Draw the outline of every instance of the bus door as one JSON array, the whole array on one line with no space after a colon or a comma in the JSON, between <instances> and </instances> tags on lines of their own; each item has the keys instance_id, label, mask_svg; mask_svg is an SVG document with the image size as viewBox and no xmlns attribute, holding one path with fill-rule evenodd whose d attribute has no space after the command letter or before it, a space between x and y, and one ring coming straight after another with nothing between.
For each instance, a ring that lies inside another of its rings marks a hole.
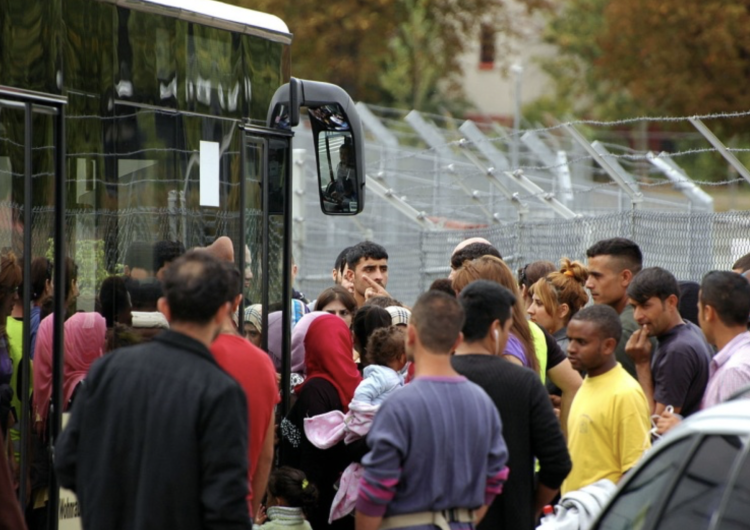
<instances>
[{"instance_id":1,"label":"bus door","mask_svg":"<svg viewBox=\"0 0 750 530\"><path fill-rule=\"evenodd\" d=\"M300 108L306 108L314 141L321 211L327 215L355 215L362 211L365 202L364 139L362 127L353 101L340 87L325 83L292 78L289 83L277 89L269 106L266 128L243 123L243 159L244 177L243 235L252 250L252 243L261 250L260 296L263 306L262 324L263 330L262 347L276 359L280 359L282 400L280 414L285 417L290 405L292 290L292 185L291 181L293 128L300 124ZM269 344L269 309L275 306L281 310L281 344Z\"/></svg>"},{"instance_id":2,"label":"bus door","mask_svg":"<svg viewBox=\"0 0 750 530\"><path fill-rule=\"evenodd\" d=\"M0 318L5 318L7 347L12 366L11 386L14 390L11 405L15 414L15 424L8 432L9 451L20 481L20 500L22 509L36 501L21 493L30 490L31 435L34 419L31 403L32 379L30 324L32 304L31 263L36 258L45 258L57 266L47 268L47 279L52 281L54 306L46 310L58 315L55 319L52 353L52 388L51 407L53 411L62 399L62 328L64 309L64 240L65 174L64 117L65 98L22 91L0 86L0 254L4 267L9 266L14 256L21 270L22 286L16 291L3 286ZM59 414L50 413L44 429L46 444L41 450L50 451L61 429ZM49 496L57 498L54 473L41 480L49 480ZM9 297L20 302L14 304Z\"/></svg>"},{"instance_id":3,"label":"bus door","mask_svg":"<svg viewBox=\"0 0 750 530\"><path fill-rule=\"evenodd\" d=\"M243 202L240 229L246 252L240 252L240 269L244 271L246 304L257 303L262 305L262 348L281 361L282 415L287 412L289 404L290 372L290 335L292 312L292 285L291 281L292 261L291 171L292 163L291 139L294 134L290 131L276 130L244 124L242 128L243 134L242 164L244 177L241 182ZM282 312L272 317L281 319L281 341L272 341L269 345L269 313Z\"/></svg>"}]
</instances>

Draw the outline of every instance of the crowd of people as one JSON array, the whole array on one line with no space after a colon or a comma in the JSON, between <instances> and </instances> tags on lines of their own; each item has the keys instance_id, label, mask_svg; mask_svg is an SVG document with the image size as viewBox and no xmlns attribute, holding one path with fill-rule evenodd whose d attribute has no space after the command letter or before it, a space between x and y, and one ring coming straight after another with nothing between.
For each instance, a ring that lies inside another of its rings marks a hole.
<instances>
[{"instance_id":1,"label":"crowd of people","mask_svg":"<svg viewBox=\"0 0 750 530\"><path fill-rule=\"evenodd\" d=\"M599 241L587 250L585 263L562 257L559 263L534 262L513 273L491 242L477 237L460 242L450 257L450 277L437 280L410 308L388 294L388 252L368 240L342 250L333 265L331 286L310 302L294 290L291 319L291 388L279 388L284 324L281 312L247 303L242 296L253 275L237 270L232 241L221 236L211 246L187 251L177 242L160 242L150 247L150 258L135 244L126 258L125 275L108 277L101 285L95 312L76 312L77 272L74 261L66 262L63 407L72 416L56 444L52 463L46 450L52 395L52 263L43 257L32 260L30 338L32 389L30 410L23 412L21 389L24 309L18 294L23 280L18 259L11 253L0 256L0 388L3 449L0 462L0 528L46 528L49 466L53 465L59 484L76 492L84 528L290 528L300 530L404 528L458 530L534 529L544 508L570 493L607 480L615 485L657 439L692 414L727 400L750 384L750 281L750 256L739 260L732 271L708 271L700 283L680 282L664 268L646 267L638 244L623 237ZM27 437L35 441L24 515L17 504L19 443ZM282 418L278 406L283 392L290 393L292 407ZM30 433L20 433L19 414L29 414Z\"/></svg>"}]
</instances>

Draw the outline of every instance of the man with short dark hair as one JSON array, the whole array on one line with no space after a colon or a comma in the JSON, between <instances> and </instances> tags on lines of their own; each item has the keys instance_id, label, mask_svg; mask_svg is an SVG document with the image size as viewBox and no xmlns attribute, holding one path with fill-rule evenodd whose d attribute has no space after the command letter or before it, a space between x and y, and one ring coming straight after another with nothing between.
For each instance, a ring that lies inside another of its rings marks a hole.
<instances>
[{"instance_id":1,"label":"man with short dark hair","mask_svg":"<svg viewBox=\"0 0 750 530\"><path fill-rule=\"evenodd\" d=\"M709 407L724 401L741 389L750 384L750 334L747 330L748 319L750 315L750 283L743 277L731 272L721 271L711 271L703 279L699 296L699 321L709 342L715 345L719 351L713 358L710 369L711 374L703 402L703 407Z\"/></svg>"},{"instance_id":2,"label":"man with short dark hair","mask_svg":"<svg viewBox=\"0 0 750 530\"><path fill-rule=\"evenodd\" d=\"M637 379L635 364L625 351L625 347L629 338L639 327L633 316L633 308L628 304L627 287L633 279L641 270L643 257L637 244L627 238L614 238L599 241L587 250L587 258L588 278L585 286L590 292L594 304L602 304L609 305L619 314L622 327L622 335L615 351L615 358L631 376ZM656 346L655 340L651 342L654 350Z\"/></svg>"},{"instance_id":3,"label":"man with short dark hair","mask_svg":"<svg viewBox=\"0 0 750 530\"><path fill-rule=\"evenodd\" d=\"M464 316L462 308L456 299L438 291L428 291L419 298L412 311L412 316L407 328L406 349L416 364L416 379L384 401L376 415L367 440L370 451L362 460L364 471L356 507L356 530L375 530L379 528L432 528L436 525L445 528L453 522L465 528L481 519L507 477L507 450L501 434L502 429L496 408L483 390L455 372L451 365L451 353L460 342Z\"/></svg>"},{"instance_id":4,"label":"man with short dark hair","mask_svg":"<svg viewBox=\"0 0 750 530\"><path fill-rule=\"evenodd\" d=\"M347 254L351 247L347 247L341 251L337 257L334 264L334 268L332 270L332 279L336 285L341 285L344 280L345 272L347 268ZM346 285L345 288L349 288Z\"/></svg>"},{"instance_id":5,"label":"man with short dark hair","mask_svg":"<svg viewBox=\"0 0 750 530\"><path fill-rule=\"evenodd\" d=\"M747 329L750 312L750 283L740 274L727 271L711 271L704 276L699 295L699 322L708 342L716 346L719 351L712 359L710 365L710 374L701 407L706 408L714 406L729 399L737 392L750 385L750 334ZM680 417L665 411L656 423L660 433L666 432L680 421Z\"/></svg>"},{"instance_id":6,"label":"man with short dark hair","mask_svg":"<svg viewBox=\"0 0 750 530\"><path fill-rule=\"evenodd\" d=\"M482 237L471 237L460 242L453 250L451 257L451 271L448 275L448 279L452 280L455 275L457 270L461 268L465 261L469 261L486 256L494 256L499 259L503 259L498 250L488 241Z\"/></svg>"},{"instance_id":7,"label":"man with short dark hair","mask_svg":"<svg viewBox=\"0 0 750 530\"><path fill-rule=\"evenodd\" d=\"M572 403L568 423L568 446L574 467L561 487L563 495L603 479L617 483L624 474L638 462L644 451L650 447L650 413L644 393L637 381L628 375L613 355L622 334L622 328L619 316L613 308L603 303L582 309L573 316L567 328L569 360L575 369L585 370L587 374Z\"/></svg>"},{"instance_id":8,"label":"man with short dark hair","mask_svg":"<svg viewBox=\"0 0 750 530\"><path fill-rule=\"evenodd\" d=\"M708 378L711 350L700 329L689 321L684 321L679 312L680 289L676 278L669 272L659 267L643 269L633 280L627 290L630 304L634 310L634 317L640 328L633 333L626 345L626 351L635 362L638 380L644 391L652 413L659 415L670 405L676 413L688 416L699 409ZM653 352L649 337L656 337L659 346Z\"/></svg>"},{"instance_id":9,"label":"man with short dark hair","mask_svg":"<svg viewBox=\"0 0 750 530\"><path fill-rule=\"evenodd\" d=\"M367 299L376 296L390 296L386 290L388 279L388 254L384 247L370 241L363 241L350 248L346 255L348 269L345 273L345 279L353 284L353 294L357 303L357 307L362 307Z\"/></svg>"},{"instance_id":10,"label":"man with short dark hair","mask_svg":"<svg viewBox=\"0 0 750 530\"><path fill-rule=\"evenodd\" d=\"M493 281L477 280L461 291L459 298L466 317L463 329L463 339L451 360L454 369L484 389L497 407L503 426L503 435L509 451L508 467L512 470L505 485L503 494L495 498L478 530L507 529L532 530L544 506L553 499L571 468L571 463L563 434L544 386L535 372L506 361L500 357L509 336L512 323L511 310L516 301L515 296L508 290ZM535 481L534 461L539 463L538 477Z\"/></svg>"},{"instance_id":11,"label":"man with short dark hair","mask_svg":"<svg viewBox=\"0 0 750 530\"><path fill-rule=\"evenodd\" d=\"M153 255L154 263L153 268L156 278L161 280L164 270L172 261L185 253L185 247L181 242L177 241L162 240L157 242L154 244Z\"/></svg>"},{"instance_id":12,"label":"man with short dark hair","mask_svg":"<svg viewBox=\"0 0 750 530\"><path fill-rule=\"evenodd\" d=\"M473 260L481 257L485 255L491 255L496 257L499 259L503 259L500 253L496 248L490 244L479 242L473 242L453 252L450 259L451 271L448 278L452 279L458 269L460 269L464 262Z\"/></svg>"},{"instance_id":13,"label":"man with short dark hair","mask_svg":"<svg viewBox=\"0 0 750 530\"><path fill-rule=\"evenodd\" d=\"M159 300L159 309L170 322L171 329L162 333L149 343L115 351L96 361L78 392L69 424L56 443L55 466L60 484L78 494L84 528L131 529L139 528L222 529L251 529L251 522L246 501L248 469L247 454L248 432L246 399L241 387L219 367L208 349L229 313L229 279L222 264L207 253L193 251L174 261L164 274L164 297Z\"/></svg>"},{"instance_id":14,"label":"man with short dark hair","mask_svg":"<svg viewBox=\"0 0 750 530\"><path fill-rule=\"evenodd\" d=\"M274 365L267 354L244 338L238 330L231 316L236 313L242 299L242 276L234 264L226 262L225 267L230 280L230 290L228 301L231 305L231 310L222 324L221 332L211 345L210 350L219 365L241 385L247 398L248 418L248 467L249 503L252 515L258 515L261 501L265 492L273 461L274 449L274 430L275 424L274 409L280 400Z\"/></svg>"}]
</instances>

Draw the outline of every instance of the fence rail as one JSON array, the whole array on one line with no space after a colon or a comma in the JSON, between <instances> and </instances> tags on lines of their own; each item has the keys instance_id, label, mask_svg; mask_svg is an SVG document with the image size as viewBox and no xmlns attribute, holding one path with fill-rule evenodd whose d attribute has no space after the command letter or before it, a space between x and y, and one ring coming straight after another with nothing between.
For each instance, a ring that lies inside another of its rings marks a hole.
<instances>
[{"instance_id":1,"label":"fence rail","mask_svg":"<svg viewBox=\"0 0 750 530\"><path fill-rule=\"evenodd\" d=\"M750 153L748 146L734 145L729 149L703 124L743 117L749 113L677 118L638 118L613 122L580 121L547 127L532 127L514 134L494 124L468 122L359 104L367 134L366 157L369 182L366 211L356 218L328 218L319 213L312 141L299 133L294 145L307 150L297 179L294 251L301 269L296 285L312 297L330 284L330 272L337 254L344 248L364 239L376 241L390 251L388 292L409 304L435 280L448 275L450 252L465 237L482 236L493 242L513 269L535 260L559 261L562 256L585 261L585 250L600 239L618 236L633 238L642 248L647 266L664 266L682 280L698 280L710 269L728 269L738 257L750 251L750 212L714 213L713 197L703 190L726 185L737 191L745 191L747 171L742 163ZM629 127L640 122L666 126L694 124L695 128L670 135L658 130L654 137L638 143L617 127ZM510 162L514 148L519 150L518 168Z\"/></svg>"}]
</instances>

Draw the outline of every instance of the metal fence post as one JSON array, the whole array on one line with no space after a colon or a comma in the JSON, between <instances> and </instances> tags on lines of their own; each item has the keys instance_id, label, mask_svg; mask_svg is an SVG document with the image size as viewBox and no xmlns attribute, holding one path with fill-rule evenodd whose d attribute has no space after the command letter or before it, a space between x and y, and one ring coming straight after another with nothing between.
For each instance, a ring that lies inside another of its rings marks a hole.
<instances>
[{"instance_id":1,"label":"metal fence post","mask_svg":"<svg viewBox=\"0 0 750 530\"><path fill-rule=\"evenodd\" d=\"M750 183L750 171L738 160L734 154L729 151L726 147L700 119L694 117L688 119L700 133L715 147L731 166L735 168L742 177Z\"/></svg>"},{"instance_id":2,"label":"metal fence post","mask_svg":"<svg viewBox=\"0 0 750 530\"><path fill-rule=\"evenodd\" d=\"M479 200L479 193L468 189L456 171L454 162L457 162L456 157L449 147L445 139L435 127L425 121L419 112L412 110L404 119L413 129L447 164L449 174L453 176L453 179L466 196L472 199L489 220L495 220L491 212L484 207Z\"/></svg>"},{"instance_id":3,"label":"metal fence post","mask_svg":"<svg viewBox=\"0 0 750 530\"><path fill-rule=\"evenodd\" d=\"M572 124L568 123L563 126L564 130L568 132L571 137L582 146L597 163L628 195L631 200L634 209L643 201L643 196L641 192L631 188L626 179L624 179L606 159L598 152Z\"/></svg>"},{"instance_id":4,"label":"metal fence post","mask_svg":"<svg viewBox=\"0 0 750 530\"><path fill-rule=\"evenodd\" d=\"M703 211L713 211L713 198L704 191L689 178L678 164L673 161L666 152L662 152L657 155L650 151L646 156L649 162L663 173L674 185L675 189L683 193L689 199L690 211L694 206Z\"/></svg>"}]
</instances>

